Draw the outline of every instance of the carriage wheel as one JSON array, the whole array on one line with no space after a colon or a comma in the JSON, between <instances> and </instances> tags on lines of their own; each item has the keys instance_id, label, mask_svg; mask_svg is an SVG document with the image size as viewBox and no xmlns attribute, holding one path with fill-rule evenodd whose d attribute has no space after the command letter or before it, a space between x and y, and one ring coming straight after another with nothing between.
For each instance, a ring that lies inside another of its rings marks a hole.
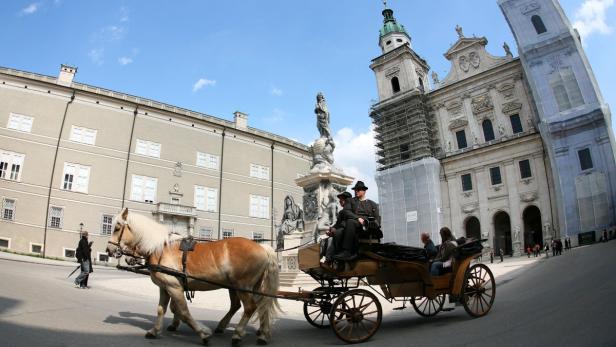
<instances>
[{"instance_id":1,"label":"carriage wheel","mask_svg":"<svg viewBox=\"0 0 616 347\"><path fill-rule=\"evenodd\" d=\"M474 317L480 317L488 313L492 306L495 296L495 282L494 277L490 269L485 264L475 264L466 271L464 279L462 297L462 303L467 313Z\"/></svg>"},{"instance_id":2,"label":"carriage wheel","mask_svg":"<svg viewBox=\"0 0 616 347\"><path fill-rule=\"evenodd\" d=\"M323 287L319 287L312 292L320 292L314 300L309 302L304 302L303 310L306 320L312 325L318 328L326 328L330 326L330 313L333 305L332 302L336 297L335 295L327 292Z\"/></svg>"},{"instance_id":3,"label":"carriage wheel","mask_svg":"<svg viewBox=\"0 0 616 347\"><path fill-rule=\"evenodd\" d=\"M362 289L354 289L343 294L334 302L330 317L332 328L337 337L348 343L361 343L371 338L376 332L380 326L382 318L382 310L381 305L377 298L372 292Z\"/></svg>"},{"instance_id":4,"label":"carriage wheel","mask_svg":"<svg viewBox=\"0 0 616 347\"><path fill-rule=\"evenodd\" d=\"M442 310L444 304L445 298L445 294L439 294L434 299L430 299L427 297L411 297L411 303L416 312L420 315L424 317L431 317L435 315Z\"/></svg>"}]
</instances>

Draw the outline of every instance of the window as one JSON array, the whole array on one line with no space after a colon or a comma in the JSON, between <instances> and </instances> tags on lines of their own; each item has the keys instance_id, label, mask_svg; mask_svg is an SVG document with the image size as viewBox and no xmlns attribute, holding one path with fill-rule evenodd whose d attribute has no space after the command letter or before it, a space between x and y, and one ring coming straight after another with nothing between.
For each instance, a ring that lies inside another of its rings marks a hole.
<instances>
[{"instance_id":1,"label":"window","mask_svg":"<svg viewBox=\"0 0 616 347\"><path fill-rule=\"evenodd\" d=\"M15 200L6 198L3 200L2 211L2 218L6 220L14 220L15 218Z\"/></svg>"},{"instance_id":2,"label":"window","mask_svg":"<svg viewBox=\"0 0 616 347\"><path fill-rule=\"evenodd\" d=\"M264 179L266 180L269 179L269 167L264 166L256 164L250 164L250 176L255 178Z\"/></svg>"},{"instance_id":3,"label":"window","mask_svg":"<svg viewBox=\"0 0 616 347\"><path fill-rule=\"evenodd\" d=\"M33 117L12 113L10 113L7 128L20 131L27 132L31 132L33 121Z\"/></svg>"},{"instance_id":4,"label":"window","mask_svg":"<svg viewBox=\"0 0 616 347\"><path fill-rule=\"evenodd\" d=\"M153 157L160 158L161 144L155 142L138 139L135 148L135 153L147 156Z\"/></svg>"},{"instance_id":5,"label":"window","mask_svg":"<svg viewBox=\"0 0 616 347\"><path fill-rule=\"evenodd\" d=\"M472 185L472 181L471 174L465 174L461 176L462 185L463 191L470 191L473 189Z\"/></svg>"},{"instance_id":6,"label":"window","mask_svg":"<svg viewBox=\"0 0 616 347\"><path fill-rule=\"evenodd\" d=\"M526 160L519 161L520 175L522 179L528 178L532 176L530 164L529 160L528 159Z\"/></svg>"},{"instance_id":7,"label":"window","mask_svg":"<svg viewBox=\"0 0 616 347\"><path fill-rule=\"evenodd\" d=\"M67 258L75 258L76 253L75 249L65 248L63 248L64 252L64 257Z\"/></svg>"},{"instance_id":8,"label":"window","mask_svg":"<svg viewBox=\"0 0 616 347\"><path fill-rule=\"evenodd\" d=\"M264 238L264 234L261 232L252 232L252 240L256 241L258 243L262 243Z\"/></svg>"},{"instance_id":9,"label":"window","mask_svg":"<svg viewBox=\"0 0 616 347\"><path fill-rule=\"evenodd\" d=\"M23 164L25 156L24 154L17 153L8 151L0 150L0 178L17 181L20 181L21 167Z\"/></svg>"},{"instance_id":10,"label":"window","mask_svg":"<svg viewBox=\"0 0 616 347\"><path fill-rule=\"evenodd\" d=\"M458 145L458 149L462 149L467 147L467 143L464 129L456 132L456 137Z\"/></svg>"},{"instance_id":11,"label":"window","mask_svg":"<svg viewBox=\"0 0 616 347\"><path fill-rule=\"evenodd\" d=\"M10 239L4 238L0 238L0 248L10 248Z\"/></svg>"},{"instance_id":12,"label":"window","mask_svg":"<svg viewBox=\"0 0 616 347\"><path fill-rule=\"evenodd\" d=\"M198 232L198 237L202 239L211 240L212 240L213 229L210 227L201 227Z\"/></svg>"},{"instance_id":13,"label":"window","mask_svg":"<svg viewBox=\"0 0 616 347\"><path fill-rule=\"evenodd\" d=\"M486 143L495 139L492 123L489 119L485 119L482 123L483 132L484 134L484 139Z\"/></svg>"},{"instance_id":14,"label":"window","mask_svg":"<svg viewBox=\"0 0 616 347\"><path fill-rule=\"evenodd\" d=\"M550 77L550 85L558 105L559 109L561 112L583 104L584 102L583 98L574 74L571 67L562 67L552 73Z\"/></svg>"},{"instance_id":15,"label":"window","mask_svg":"<svg viewBox=\"0 0 616 347\"><path fill-rule=\"evenodd\" d=\"M31 253L35 253L39 254L42 253L42 244L30 243L30 251Z\"/></svg>"},{"instance_id":16,"label":"window","mask_svg":"<svg viewBox=\"0 0 616 347\"><path fill-rule=\"evenodd\" d=\"M63 209L64 208L60 207L51 206L50 209L48 226L52 228L58 228L58 229L62 228Z\"/></svg>"},{"instance_id":17,"label":"window","mask_svg":"<svg viewBox=\"0 0 616 347\"><path fill-rule=\"evenodd\" d=\"M195 191L194 202L196 209L203 210L211 212L216 212L217 196L217 189L200 186L195 186Z\"/></svg>"},{"instance_id":18,"label":"window","mask_svg":"<svg viewBox=\"0 0 616 347\"><path fill-rule=\"evenodd\" d=\"M95 143L97 131L93 129L72 125L71 130L70 136L70 140L76 142L94 145Z\"/></svg>"},{"instance_id":19,"label":"window","mask_svg":"<svg viewBox=\"0 0 616 347\"><path fill-rule=\"evenodd\" d=\"M510 116L510 120L513 134L515 134L523 132L523 130L520 118L518 114L515 114Z\"/></svg>"},{"instance_id":20,"label":"window","mask_svg":"<svg viewBox=\"0 0 616 347\"><path fill-rule=\"evenodd\" d=\"M87 193L88 189L89 177L91 167L72 163L65 163L64 167L62 189L72 191L78 192Z\"/></svg>"},{"instance_id":21,"label":"window","mask_svg":"<svg viewBox=\"0 0 616 347\"><path fill-rule=\"evenodd\" d=\"M230 238L234 236L234 230L232 229L224 229L223 227L222 231L222 235L223 239L225 239Z\"/></svg>"},{"instance_id":22,"label":"window","mask_svg":"<svg viewBox=\"0 0 616 347\"><path fill-rule=\"evenodd\" d=\"M250 195L250 210L249 214L251 217L262 218L269 218L269 197L260 196L256 195Z\"/></svg>"},{"instance_id":23,"label":"window","mask_svg":"<svg viewBox=\"0 0 616 347\"><path fill-rule=\"evenodd\" d=\"M500 167L491 167L490 170L491 184L493 185L497 185L502 183L501 173L500 171Z\"/></svg>"},{"instance_id":24,"label":"window","mask_svg":"<svg viewBox=\"0 0 616 347\"><path fill-rule=\"evenodd\" d=\"M146 176L133 175L132 177L131 196L131 200L138 201L142 201L151 203L156 199L157 185L157 178L150 177Z\"/></svg>"},{"instance_id":25,"label":"window","mask_svg":"<svg viewBox=\"0 0 616 347\"><path fill-rule=\"evenodd\" d=\"M540 16L536 15L534 15L531 17L531 21L535 29L537 34L541 34L547 31L547 30Z\"/></svg>"},{"instance_id":26,"label":"window","mask_svg":"<svg viewBox=\"0 0 616 347\"><path fill-rule=\"evenodd\" d=\"M202 167L209 169L218 170L219 166L219 156L207 153L197 152L197 156L196 163L197 166Z\"/></svg>"},{"instance_id":27,"label":"window","mask_svg":"<svg viewBox=\"0 0 616 347\"><path fill-rule=\"evenodd\" d=\"M102 215L101 230L101 235L110 235L112 234L113 226L112 227L113 216L111 215Z\"/></svg>"},{"instance_id":28,"label":"window","mask_svg":"<svg viewBox=\"0 0 616 347\"><path fill-rule=\"evenodd\" d=\"M403 40L399 38L397 38L396 41L399 42L403 42Z\"/></svg>"},{"instance_id":29,"label":"window","mask_svg":"<svg viewBox=\"0 0 616 347\"><path fill-rule=\"evenodd\" d=\"M400 91L400 86L399 81L397 77L393 77L391 80L392 89L393 93L396 93Z\"/></svg>"},{"instance_id":30,"label":"window","mask_svg":"<svg viewBox=\"0 0 616 347\"><path fill-rule=\"evenodd\" d=\"M386 43L386 45L390 45L392 41L390 40L389 39Z\"/></svg>"},{"instance_id":31,"label":"window","mask_svg":"<svg viewBox=\"0 0 616 347\"><path fill-rule=\"evenodd\" d=\"M108 255L104 253L98 253L98 260L99 262L103 262L107 263L109 259Z\"/></svg>"},{"instance_id":32,"label":"window","mask_svg":"<svg viewBox=\"0 0 616 347\"><path fill-rule=\"evenodd\" d=\"M593 169L593 164L591 155L589 147L584 149L580 150L579 149L578 154L581 170Z\"/></svg>"}]
</instances>

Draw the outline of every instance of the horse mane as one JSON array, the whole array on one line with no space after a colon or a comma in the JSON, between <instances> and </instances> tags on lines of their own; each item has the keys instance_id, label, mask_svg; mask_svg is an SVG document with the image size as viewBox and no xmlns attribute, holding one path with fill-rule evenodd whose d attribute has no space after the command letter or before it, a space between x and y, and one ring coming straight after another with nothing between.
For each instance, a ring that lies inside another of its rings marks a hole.
<instances>
[{"instance_id":1,"label":"horse mane","mask_svg":"<svg viewBox=\"0 0 616 347\"><path fill-rule=\"evenodd\" d=\"M143 255L148 255L161 252L166 245L171 242L182 238L182 236L177 234L171 234L166 226L157 222L151 218L137 213L129 213L126 221L134 234L136 244Z\"/></svg>"}]
</instances>

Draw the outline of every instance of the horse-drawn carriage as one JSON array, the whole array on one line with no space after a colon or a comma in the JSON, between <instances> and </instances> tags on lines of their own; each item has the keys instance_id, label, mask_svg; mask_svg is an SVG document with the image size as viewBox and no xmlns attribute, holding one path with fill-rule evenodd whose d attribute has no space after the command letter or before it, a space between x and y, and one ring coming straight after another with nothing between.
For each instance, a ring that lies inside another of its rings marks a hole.
<instances>
[{"instance_id":1,"label":"horse-drawn carriage","mask_svg":"<svg viewBox=\"0 0 616 347\"><path fill-rule=\"evenodd\" d=\"M488 266L470 263L481 254L481 240L469 240L456 248L451 271L440 276L430 276L429 262L422 249L407 247L395 247L376 244L362 244L359 259L345 263L343 269L339 271L319 262L319 244L314 244L299 250L299 267L322 285L311 292L296 293L292 292L278 292L291 298L301 297L304 302L304 314L307 321L317 328L332 328L337 337L348 343L358 343L366 341L374 335L380 326L382 318L382 308L377 295L381 296L389 302L398 301L405 303L409 301L417 313L425 317L434 316L442 310L447 296L453 301L462 305L468 314L474 317L481 317L489 312L495 297L495 280Z\"/></svg>"}]
</instances>

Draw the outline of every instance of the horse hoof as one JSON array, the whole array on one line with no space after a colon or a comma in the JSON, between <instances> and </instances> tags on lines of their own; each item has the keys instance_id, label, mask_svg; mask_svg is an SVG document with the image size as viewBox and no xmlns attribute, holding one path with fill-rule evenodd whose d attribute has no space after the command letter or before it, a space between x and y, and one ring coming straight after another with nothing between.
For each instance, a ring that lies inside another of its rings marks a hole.
<instances>
[{"instance_id":1,"label":"horse hoof","mask_svg":"<svg viewBox=\"0 0 616 347\"><path fill-rule=\"evenodd\" d=\"M215 334L222 334L224 333L224 329L220 328L216 328L214 331Z\"/></svg>"},{"instance_id":2,"label":"horse hoof","mask_svg":"<svg viewBox=\"0 0 616 347\"><path fill-rule=\"evenodd\" d=\"M234 346L235 347L240 345L242 340L238 338L232 338L232 346Z\"/></svg>"},{"instance_id":3,"label":"horse hoof","mask_svg":"<svg viewBox=\"0 0 616 347\"><path fill-rule=\"evenodd\" d=\"M268 343L265 339L261 338L258 338L257 341L257 345L267 345Z\"/></svg>"},{"instance_id":4,"label":"horse hoof","mask_svg":"<svg viewBox=\"0 0 616 347\"><path fill-rule=\"evenodd\" d=\"M157 336L151 333L152 332L148 332L145 334L145 338L148 339L155 339L156 337Z\"/></svg>"},{"instance_id":5,"label":"horse hoof","mask_svg":"<svg viewBox=\"0 0 616 347\"><path fill-rule=\"evenodd\" d=\"M177 326L171 325L169 325L166 330L170 332L178 331L177 330Z\"/></svg>"},{"instance_id":6,"label":"horse hoof","mask_svg":"<svg viewBox=\"0 0 616 347\"><path fill-rule=\"evenodd\" d=\"M206 346L209 344L209 338L203 338L202 340L202 344Z\"/></svg>"}]
</instances>

